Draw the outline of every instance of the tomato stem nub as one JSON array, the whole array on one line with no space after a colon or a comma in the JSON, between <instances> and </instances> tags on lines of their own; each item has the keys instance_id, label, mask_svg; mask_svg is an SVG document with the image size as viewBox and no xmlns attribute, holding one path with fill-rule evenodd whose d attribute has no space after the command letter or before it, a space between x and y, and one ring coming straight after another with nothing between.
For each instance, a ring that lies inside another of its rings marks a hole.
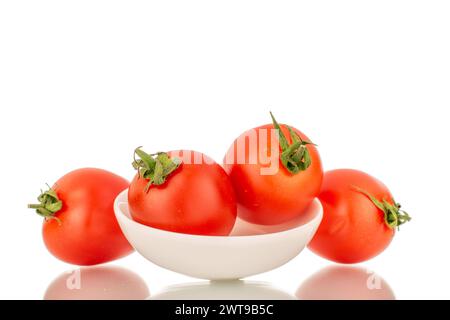
<instances>
[{"instance_id":1,"label":"tomato stem nub","mask_svg":"<svg viewBox=\"0 0 450 320\"><path fill-rule=\"evenodd\" d=\"M392 229L397 228L399 231L399 226L405 223L410 221L412 219L409 214L405 211L401 209L401 205L393 200L393 204L384 199L381 201L377 199L372 195L358 187L354 187L356 191L361 193L370 199L374 204L378 208L384 213L384 218L386 225Z\"/></svg>"},{"instance_id":2,"label":"tomato stem nub","mask_svg":"<svg viewBox=\"0 0 450 320\"><path fill-rule=\"evenodd\" d=\"M134 152L134 160L132 163L134 169L137 170L140 177L148 180L148 183L143 191L147 193L151 185L160 185L164 184L168 176L174 172L181 164L181 160L177 158L171 159L168 154L163 152L159 152L155 154L149 154L140 149L142 147L137 147ZM137 155L139 159L136 158Z\"/></svg>"},{"instance_id":3,"label":"tomato stem nub","mask_svg":"<svg viewBox=\"0 0 450 320\"><path fill-rule=\"evenodd\" d=\"M286 137L282 131L280 126L276 120L271 111L270 113L274 127L278 132L279 137L279 141L282 152L280 158L283 165L291 174L296 174L309 168L311 164L311 157L306 145L314 143L308 141L304 141L290 126L285 126L288 128L290 136L292 142L290 145Z\"/></svg>"},{"instance_id":4,"label":"tomato stem nub","mask_svg":"<svg viewBox=\"0 0 450 320\"><path fill-rule=\"evenodd\" d=\"M29 204L27 208L35 209L37 214L43 217L47 220L50 219L54 219L59 220L55 215L58 211L62 209L63 204L61 200L59 199L55 190L49 187L47 191L41 191L41 193L38 197L39 204Z\"/></svg>"}]
</instances>

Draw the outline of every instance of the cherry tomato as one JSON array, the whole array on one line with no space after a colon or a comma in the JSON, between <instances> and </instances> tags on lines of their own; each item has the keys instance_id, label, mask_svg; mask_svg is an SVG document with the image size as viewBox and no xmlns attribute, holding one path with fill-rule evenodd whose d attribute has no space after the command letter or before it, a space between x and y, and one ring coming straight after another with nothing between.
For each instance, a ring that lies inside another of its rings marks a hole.
<instances>
[{"instance_id":1,"label":"cherry tomato","mask_svg":"<svg viewBox=\"0 0 450 320\"><path fill-rule=\"evenodd\" d=\"M111 261L125 256L134 251L125 238L116 220L113 209L113 204L117 195L128 187L128 181L119 176L105 170L90 168L85 168L73 171L60 178L51 189L41 194L38 199L40 204L28 206L36 209L37 213L45 218L43 225L43 237L45 245L54 256L68 263L79 265L94 265Z\"/></svg>"},{"instance_id":2,"label":"cherry tomato","mask_svg":"<svg viewBox=\"0 0 450 320\"><path fill-rule=\"evenodd\" d=\"M346 169L332 170L325 173L323 184L319 197L323 207L324 215L320 226L309 246L312 251L325 258L340 263L358 263L373 258L387 248L394 236L396 228L410 219L409 215L400 209L400 205L395 202L390 192L383 183L371 176L361 171Z\"/></svg>"},{"instance_id":3,"label":"cherry tomato","mask_svg":"<svg viewBox=\"0 0 450 320\"><path fill-rule=\"evenodd\" d=\"M298 130L284 125L279 125L273 117L273 124L269 124L255 128L244 133L236 139L228 151L224 160L224 167L230 178L237 196L239 217L249 222L264 225L271 225L280 224L300 216L319 193L323 175L321 159L315 146L310 141L308 137Z\"/></svg>"},{"instance_id":4,"label":"cherry tomato","mask_svg":"<svg viewBox=\"0 0 450 320\"><path fill-rule=\"evenodd\" d=\"M182 233L200 235L229 235L235 223L237 206L233 189L228 177L223 168L208 157L199 152L191 151L175 151L150 155L138 148L135 153L141 158L134 161L134 167L139 171L131 183L128 194L129 208L133 219L138 222L155 228Z\"/></svg>"}]
</instances>

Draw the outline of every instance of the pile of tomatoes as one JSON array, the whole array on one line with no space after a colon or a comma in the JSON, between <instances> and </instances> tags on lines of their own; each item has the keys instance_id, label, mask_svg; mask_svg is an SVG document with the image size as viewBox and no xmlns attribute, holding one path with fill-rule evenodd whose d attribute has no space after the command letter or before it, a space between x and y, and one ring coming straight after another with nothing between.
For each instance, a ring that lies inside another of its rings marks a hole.
<instances>
[{"instance_id":1,"label":"pile of tomatoes","mask_svg":"<svg viewBox=\"0 0 450 320\"><path fill-rule=\"evenodd\" d=\"M122 177L101 169L86 168L73 171L60 178L53 186L39 195L38 204L28 205L44 218L43 237L47 248L53 255L66 262L79 265L95 265L123 257L131 253L133 249L122 234L113 211L113 203L118 194L128 188L128 200L131 216L137 222L151 227L169 231L197 235L228 236L233 228L237 217L253 224L268 225L282 224L302 216L315 198L320 199L324 212L323 220L309 247L312 251L325 258L342 263L355 263L367 260L382 252L393 239L396 229L411 218L401 208L385 185L373 177L361 171L346 169L335 170L324 173L317 146L304 134L296 128L278 123L271 113L272 123L248 130L235 140L227 152L221 165L202 153L188 150L177 150L150 154L139 148L135 149L132 165L137 172L130 183Z\"/></svg>"}]
</instances>

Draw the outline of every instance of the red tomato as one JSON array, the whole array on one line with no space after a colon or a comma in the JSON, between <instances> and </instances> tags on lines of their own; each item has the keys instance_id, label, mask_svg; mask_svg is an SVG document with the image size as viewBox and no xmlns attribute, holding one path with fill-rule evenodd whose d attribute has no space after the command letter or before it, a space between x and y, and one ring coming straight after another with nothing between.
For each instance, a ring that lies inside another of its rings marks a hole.
<instances>
[{"instance_id":1,"label":"red tomato","mask_svg":"<svg viewBox=\"0 0 450 320\"><path fill-rule=\"evenodd\" d=\"M309 143L308 137L293 127L293 134L286 125L278 126L274 118L274 123L258 127L244 133L236 139L226 154L224 161L224 167L230 177L237 197L239 217L249 222L264 225L271 225L280 224L300 216L319 193L323 175L321 159L315 146ZM298 137L304 142L299 141L294 149L289 162L284 161L289 153L282 150L293 146ZM267 173L263 174L263 171L276 165L277 170ZM279 130L271 131L276 128L280 128L282 135L278 138ZM272 140L274 133L276 139Z\"/></svg>"},{"instance_id":2,"label":"red tomato","mask_svg":"<svg viewBox=\"0 0 450 320\"><path fill-rule=\"evenodd\" d=\"M395 202L390 192L385 185L373 177L361 171L346 169L325 172L323 184L319 198L323 206L324 214L321 224L309 247L312 251L325 258L340 263L357 263L373 258L387 248L394 236L395 228L411 219Z\"/></svg>"},{"instance_id":3,"label":"red tomato","mask_svg":"<svg viewBox=\"0 0 450 320\"><path fill-rule=\"evenodd\" d=\"M66 262L78 265L94 265L111 261L130 254L133 250L125 238L116 220L113 209L113 203L117 195L128 187L128 181L110 172L100 169L86 168L73 171L60 178L51 189L41 194L38 199L41 203L37 205L30 205L31 208L35 208L38 214L46 218L43 224L43 239L48 250L56 257Z\"/></svg>"},{"instance_id":4,"label":"red tomato","mask_svg":"<svg viewBox=\"0 0 450 320\"><path fill-rule=\"evenodd\" d=\"M152 156L147 154L138 148L135 153L142 159L135 160L134 165L139 171L131 183L128 195L130 213L135 221L155 228L182 233L200 235L228 235L233 228L236 218L236 204L234 192L228 177L222 167L206 156L198 152L192 151L173 151L168 154L162 153ZM161 168L162 175L157 175L158 167ZM195 163L194 159L201 160L200 163Z\"/></svg>"}]
</instances>

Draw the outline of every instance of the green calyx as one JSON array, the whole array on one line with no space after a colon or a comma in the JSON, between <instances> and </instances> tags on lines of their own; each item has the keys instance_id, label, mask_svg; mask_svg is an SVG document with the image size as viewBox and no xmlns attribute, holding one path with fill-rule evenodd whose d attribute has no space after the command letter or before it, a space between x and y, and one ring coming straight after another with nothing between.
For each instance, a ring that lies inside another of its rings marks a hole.
<instances>
[{"instance_id":1,"label":"green calyx","mask_svg":"<svg viewBox=\"0 0 450 320\"><path fill-rule=\"evenodd\" d=\"M274 127L278 131L279 137L279 141L282 153L281 152L280 158L283 165L291 174L296 174L309 168L311 164L311 159L309 151L307 148L307 145L311 144L315 145L311 142L302 140L302 139L291 127L287 126L290 136L292 142L290 145L286 137L282 131L280 126L273 116L272 112L270 112Z\"/></svg>"},{"instance_id":2,"label":"green calyx","mask_svg":"<svg viewBox=\"0 0 450 320\"><path fill-rule=\"evenodd\" d=\"M63 204L61 200L59 199L55 190L49 187L47 191L41 191L41 193L38 197L39 204L29 204L27 208L35 209L37 214L45 218L46 220L53 219L59 220L55 215L58 211L62 209Z\"/></svg>"},{"instance_id":3,"label":"green calyx","mask_svg":"<svg viewBox=\"0 0 450 320\"><path fill-rule=\"evenodd\" d=\"M134 160L132 164L134 169L138 171L140 177L148 180L148 183L143 191L147 193L151 185L160 185L164 184L168 176L174 172L181 164L181 160L177 158L171 159L167 153L161 152L154 154L148 154L141 149L141 147L137 147L134 152ZM136 156L140 157L137 160Z\"/></svg>"},{"instance_id":4,"label":"green calyx","mask_svg":"<svg viewBox=\"0 0 450 320\"><path fill-rule=\"evenodd\" d=\"M401 209L401 205L393 200L393 205L385 199L381 201L377 199L373 196L367 192L355 186L355 190L363 194L371 200L377 208L384 212L384 219L387 226L392 229L399 228L399 226L405 223L410 221L412 219L407 212Z\"/></svg>"}]
</instances>

